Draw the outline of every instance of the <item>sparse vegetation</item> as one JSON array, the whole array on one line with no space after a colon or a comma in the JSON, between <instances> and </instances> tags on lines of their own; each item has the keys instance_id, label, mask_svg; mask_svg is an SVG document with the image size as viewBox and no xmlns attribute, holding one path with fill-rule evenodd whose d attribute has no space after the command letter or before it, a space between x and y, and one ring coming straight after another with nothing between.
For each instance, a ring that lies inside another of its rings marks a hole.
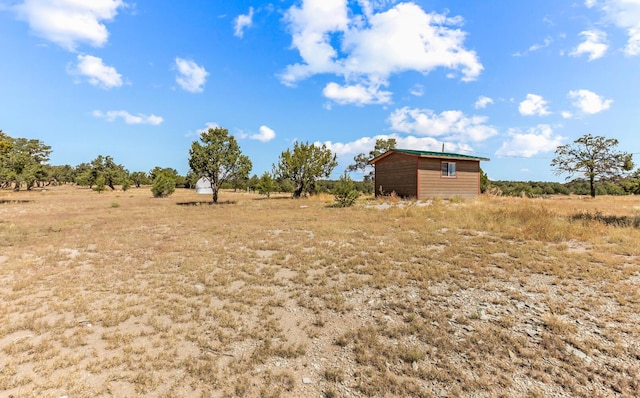
<instances>
[{"instance_id":1,"label":"sparse vegetation","mask_svg":"<svg viewBox=\"0 0 640 398\"><path fill-rule=\"evenodd\" d=\"M153 197L160 198L168 197L174 193L176 188L176 177L171 173L165 171L161 171L154 176L154 177L151 189Z\"/></svg>"},{"instance_id":2,"label":"sparse vegetation","mask_svg":"<svg viewBox=\"0 0 640 398\"><path fill-rule=\"evenodd\" d=\"M147 190L110 191L97 195L79 187L57 186L44 192L0 191L0 396L268 396L272 397L465 396L635 396L640 388L638 357L640 298L640 230L636 224L640 200L634 196L584 198L566 196L538 199L485 196L475 200L419 202L366 198L340 211L327 210L328 195L294 200L260 200L260 195L221 191L222 203L233 202L234 206L178 206L193 201L194 191L179 189L167 200L153 200Z\"/></svg>"},{"instance_id":3,"label":"sparse vegetation","mask_svg":"<svg viewBox=\"0 0 640 398\"><path fill-rule=\"evenodd\" d=\"M341 207L349 207L354 205L361 194L356 190L354 182L351 179L346 172L340 178L338 182L335 186L333 191L334 195L335 201L336 206Z\"/></svg>"}]
</instances>

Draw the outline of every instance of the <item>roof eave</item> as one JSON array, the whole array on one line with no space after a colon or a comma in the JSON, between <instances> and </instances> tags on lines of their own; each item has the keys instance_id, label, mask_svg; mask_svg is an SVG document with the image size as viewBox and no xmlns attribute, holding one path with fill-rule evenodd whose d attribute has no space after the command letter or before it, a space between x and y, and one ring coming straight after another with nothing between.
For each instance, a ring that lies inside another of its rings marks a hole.
<instances>
[{"instance_id":1,"label":"roof eave","mask_svg":"<svg viewBox=\"0 0 640 398\"><path fill-rule=\"evenodd\" d=\"M413 154L408 152L400 151L394 151L393 149L388 151L369 161L368 164L372 165L393 153L400 153L407 156L426 158L445 159L460 160L483 161L490 161L489 158L478 157L474 157L456 156L456 154L451 154L439 156L436 154Z\"/></svg>"}]
</instances>

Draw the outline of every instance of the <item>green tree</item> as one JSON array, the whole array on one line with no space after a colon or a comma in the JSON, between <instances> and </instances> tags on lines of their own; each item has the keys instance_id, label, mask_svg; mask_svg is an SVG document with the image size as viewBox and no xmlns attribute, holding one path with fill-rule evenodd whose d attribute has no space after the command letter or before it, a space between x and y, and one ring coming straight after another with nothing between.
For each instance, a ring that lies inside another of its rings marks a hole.
<instances>
[{"instance_id":1,"label":"green tree","mask_svg":"<svg viewBox=\"0 0 640 398\"><path fill-rule=\"evenodd\" d=\"M140 188L142 185L146 185L150 184L151 180L149 176L146 172L141 171L138 171L131 173L130 178L136 188Z\"/></svg>"},{"instance_id":2,"label":"green tree","mask_svg":"<svg viewBox=\"0 0 640 398\"><path fill-rule=\"evenodd\" d=\"M129 177L129 172L125 169L123 165L117 164L111 156L104 156L100 155L90 163L90 169L85 173L88 173L87 180L90 186L92 182L97 185L99 184L110 187L113 190L115 190L115 185L127 185Z\"/></svg>"},{"instance_id":3,"label":"green tree","mask_svg":"<svg viewBox=\"0 0 640 398\"><path fill-rule=\"evenodd\" d=\"M485 193L490 185L490 181L487 174L481 168L480 170L480 187L481 193Z\"/></svg>"},{"instance_id":4,"label":"green tree","mask_svg":"<svg viewBox=\"0 0 640 398\"><path fill-rule=\"evenodd\" d=\"M640 194L640 169L638 169L626 178L621 182L622 186L626 193L633 194Z\"/></svg>"},{"instance_id":5,"label":"green tree","mask_svg":"<svg viewBox=\"0 0 640 398\"><path fill-rule=\"evenodd\" d=\"M148 174L151 181L155 180L156 176L164 172L168 173L172 175L177 179L179 178L179 174L177 170L173 168L163 168L159 166L155 166Z\"/></svg>"},{"instance_id":6,"label":"green tree","mask_svg":"<svg viewBox=\"0 0 640 398\"><path fill-rule=\"evenodd\" d=\"M274 164L274 175L279 179L287 179L292 181L294 185L293 198L299 198L304 194L314 192L316 179L328 177L337 165L336 157L325 145L319 146L312 144L295 142L293 150L288 149L281 154L277 168Z\"/></svg>"},{"instance_id":7,"label":"green tree","mask_svg":"<svg viewBox=\"0 0 640 398\"><path fill-rule=\"evenodd\" d=\"M0 186L5 187L10 187L13 182L14 188L17 191L24 182L28 191L48 179L49 167L47 163L51 152L51 147L46 145L41 140L22 138L12 138L0 130Z\"/></svg>"},{"instance_id":8,"label":"green tree","mask_svg":"<svg viewBox=\"0 0 640 398\"><path fill-rule=\"evenodd\" d=\"M617 147L619 143L617 139L610 139L600 136L594 136L587 134L577 139L573 143L560 146L555 151L556 156L551 163L556 175L568 174L567 179L576 174L583 175L589 181L590 195L595 198L596 194L595 181L597 181L619 177L625 172L633 169L632 154L618 151Z\"/></svg>"},{"instance_id":9,"label":"green tree","mask_svg":"<svg viewBox=\"0 0 640 398\"><path fill-rule=\"evenodd\" d=\"M75 171L73 167L69 165L58 165L54 166L50 166L49 177L56 184L65 184L73 182L75 177Z\"/></svg>"},{"instance_id":10,"label":"green tree","mask_svg":"<svg viewBox=\"0 0 640 398\"><path fill-rule=\"evenodd\" d=\"M156 174L152 184L151 190L154 197L167 197L175 192L176 184L176 174L169 172L171 171L163 170L165 171L160 171Z\"/></svg>"},{"instance_id":11,"label":"green tree","mask_svg":"<svg viewBox=\"0 0 640 398\"><path fill-rule=\"evenodd\" d=\"M253 192L255 192L257 189L258 184L260 180L260 178L255 174L248 180L247 187Z\"/></svg>"},{"instance_id":12,"label":"green tree","mask_svg":"<svg viewBox=\"0 0 640 398\"><path fill-rule=\"evenodd\" d=\"M266 195L270 199L270 194L276 190L278 185L276 180L274 180L270 173L264 172L258 181L255 187L261 195Z\"/></svg>"},{"instance_id":13,"label":"green tree","mask_svg":"<svg viewBox=\"0 0 640 398\"><path fill-rule=\"evenodd\" d=\"M94 171L92 165L88 163L81 163L75 167L75 176L74 180L76 184L83 186L88 186L91 190L96 181L97 175Z\"/></svg>"},{"instance_id":14,"label":"green tree","mask_svg":"<svg viewBox=\"0 0 640 398\"><path fill-rule=\"evenodd\" d=\"M200 137L201 143L197 141L193 142L190 151L189 165L195 174L208 178L213 192L213 202L217 204L218 198L218 192L223 183L232 181L239 178L248 176L252 168L252 164L249 158L242 154L239 146L234 136L230 135L227 129L216 127L202 133Z\"/></svg>"},{"instance_id":15,"label":"green tree","mask_svg":"<svg viewBox=\"0 0 640 398\"><path fill-rule=\"evenodd\" d=\"M346 170L348 172L355 172L359 171L363 173L365 181L373 181L374 173L371 165L369 165L369 161L379 156L392 149L396 148L397 142L395 138L390 138L388 139L377 139L373 150L368 153L370 154L360 153L354 157L354 163L348 166ZM369 173L366 173L366 169L370 169Z\"/></svg>"},{"instance_id":16,"label":"green tree","mask_svg":"<svg viewBox=\"0 0 640 398\"><path fill-rule=\"evenodd\" d=\"M198 175L191 170L189 170L184 178L184 187L188 189L194 189L199 178Z\"/></svg>"},{"instance_id":17,"label":"green tree","mask_svg":"<svg viewBox=\"0 0 640 398\"><path fill-rule=\"evenodd\" d=\"M353 181L345 171L336 184L333 190L336 206L341 207L349 207L354 205L360 194L356 189Z\"/></svg>"}]
</instances>

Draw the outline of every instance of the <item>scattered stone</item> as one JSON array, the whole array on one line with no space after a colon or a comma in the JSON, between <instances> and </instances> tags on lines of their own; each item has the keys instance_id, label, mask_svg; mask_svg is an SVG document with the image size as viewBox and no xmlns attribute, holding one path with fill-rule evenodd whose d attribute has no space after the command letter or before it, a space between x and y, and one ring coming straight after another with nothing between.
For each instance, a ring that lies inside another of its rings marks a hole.
<instances>
[{"instance_id":1,"label":"scattered stone","mask_svg":"<svg viewBox=\"0 0 640 398\"><path fill-rule=\"evenodd\" d=\"M309 378L303 378L302 380L303 384L312 384L312 380Z\"/></svg>"},{"instance_id":2,"label":"scattered stone","mask_svg":"<svg viewBox=\"0 0 640 398\"><path fill-rule=\"evenodd\" d=\"M567 344L567 351L571 353L580 359L590 364L591 360L591 359L587 354L580 350L572 346Z\"/></svg>"}]
</instances>

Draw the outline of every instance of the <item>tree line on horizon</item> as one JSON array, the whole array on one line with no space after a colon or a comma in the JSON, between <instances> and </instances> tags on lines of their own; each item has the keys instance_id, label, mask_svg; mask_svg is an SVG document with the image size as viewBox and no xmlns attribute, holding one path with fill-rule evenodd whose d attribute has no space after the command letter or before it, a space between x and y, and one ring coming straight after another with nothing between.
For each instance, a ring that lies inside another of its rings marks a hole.
<instances>
[{"instance_id":1,"label":"tree line on horizon","mask_svg":"<svg viewBox=\"0 0 640 398\"><path fill-rule=\"evenodd\" d=\"M53 149L40 140L10 137L0 129L0 189L26 190L60 184L77 184L100 192L108 188L115 190L117 186L124 190L151 185L154 196L168 196L177 188L194 188L197 181L203 176L208 178L214 192L212 199L216 202L219 189L249 190L267 195L274 192L287 192L296 198L309 194L332 192L343 189L345 183L356 191L367 194L374 193L374 175L370 160L396 147L396 139L377 139L373 151L356 155L339 180L328 180L329 175L337 165L336 156L325 146L296 142L293 147L282 152L272 171L249 177L253 165L247 156L243 155L235 138L225 128L214 128L202 133L199 141L193 142L189 154L189 172L183 177L175 169L156 166L151 170L130 172L110 156L100 155L90 162L77 165L49 165L49 157ZM559 146L551 165L557 174L581 175L565 183L534 181L492 181L481 169L481 191L496 195L532 197L551 195L617 195L640 194L640 170L632 171L634 165L630 154L617 151L618 140L586 134L570 144ZM352 181L348 173L362 174L362 181Z\"/></svg>"}]
</instances>

